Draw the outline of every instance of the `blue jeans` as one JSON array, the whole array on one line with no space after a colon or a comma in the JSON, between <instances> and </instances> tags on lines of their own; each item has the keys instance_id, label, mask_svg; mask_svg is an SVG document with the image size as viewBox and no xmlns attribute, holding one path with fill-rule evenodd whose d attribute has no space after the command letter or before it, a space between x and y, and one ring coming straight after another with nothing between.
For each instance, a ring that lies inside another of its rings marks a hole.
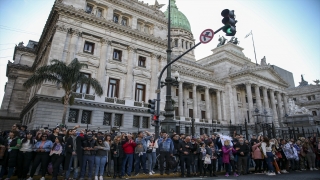
<instances>
[{"instance_id":1,"label":"blue jeans","mask_svg":"<svg viewBox=\"0 0 320 180\"><path fill-rule=\"evenodd\" d=\"M84 177L86 173L87 165L87 161L88 163L88 169L89 167L88 174L88 178L91 178L92 176L92 168L94 164L95 158L95 156L93 155L84 155L83 158L83 163L81 169L81 173L80 178L84 178Z\"/></svg>"},{"instance_id":2,"label":"blue jeans","mask_svg":"<svg viewBox=\"0 0 320 180\"><path fill-rule=\"evenodd\" d=\"M247 169L246 170L248 174L249 172L250 165L251 163L251 153L249 153L250 155L248 155L247 162Z\"/></svg>"},{"instance_id":3,"label":"blue jeans","mask_svg":"<svg viewBox=\"0 0 320 180\"><path fill-rule=\"evenodd\" d=\"M75 180L78 176L78 159L76 155L74 156L72 156L70 160L70 162L68 168L68 169L65 176L66 176L66 179L68 179L70 175L71 169L72 162L73 164L74 172L73 177Z\"/></svg>"},{"instance_id":4,"label":"blue jeans","mask_svg":"<svg viewBox=\"0 0 320 180\"><path fill-rule=\"evenodd\" d=\"M128 161L127 175L130 176L131 176L131 172L133 159L133 154L125 154L122 162L123 163L122 166L121 176L124 176L125 174L125 169Z\"/></svg>"},{"instance_id":5,"label":"blue jeans","mask_svg":"<svg viewBox=\"0 0 320 180\"><path fill-rule=\"evenodd\" d=\"M107 156L95 156L95 176L103 176L104 170L105 165L107 161Z\"/></svg>"},{"instance_id":6,"label":"blue jeans","mask_svg":"<svg viewBox=\"0 0 320 180\"><path fill-rule=\"evenodd\" d=\"M267 162L269 172L274 172L274 170L272 162L274 161L274 157L272 152L268 152L266 153L268 157L266 159L266 164Z\"/></svg>"},{"instance_id":7,"label":"blue jeans","mask_svg":"<svg viewBox=\"0 0 320 180\"><path fill-rule=\"evenodd\" d=\"M152 172L156 162L156 152L150 152L152 153L147 153L148 161L148 166L149 172Z\"/></svg>"},{"instance_id":8,"label":"blue jeans","mask_svg":"<svg viewBox=\"0 0 320 180\"><path fill-rule=\"evenodd\" d=\"M140 169L140 163L143 169L143 172L147 174L148 172L148 170L146 168L146 153L143 153L143 154L139 156L140 155L136 153L135 156L135 174L139 173Z\"/></svg>"}]
</instances>

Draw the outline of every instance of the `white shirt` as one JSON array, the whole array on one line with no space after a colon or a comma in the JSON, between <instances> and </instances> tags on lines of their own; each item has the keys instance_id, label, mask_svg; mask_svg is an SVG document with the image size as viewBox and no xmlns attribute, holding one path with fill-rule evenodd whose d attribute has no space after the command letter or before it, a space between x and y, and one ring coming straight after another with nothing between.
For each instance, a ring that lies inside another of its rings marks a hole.
<instances>
[{"instance_id":1,"label":"white shirt","mask_svg":"<svg viewBox=\"0 0 320 180\"><path fill-rule=\"evenodd\" d=\"M265 142L262 142L261 145L264 156L265 154L265 157L267 152L272 152L272 145L275 144L270 142L268 148L267 145Z\"/></svg>"}]
</instances>

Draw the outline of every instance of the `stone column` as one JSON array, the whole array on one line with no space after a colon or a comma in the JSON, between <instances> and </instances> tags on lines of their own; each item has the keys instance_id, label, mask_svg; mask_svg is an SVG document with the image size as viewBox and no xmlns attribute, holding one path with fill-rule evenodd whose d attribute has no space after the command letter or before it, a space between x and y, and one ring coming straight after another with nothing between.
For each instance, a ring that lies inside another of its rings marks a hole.
<instances>
[{"instance_id":1,"label":"stone column","mask_svg":"<svg viewBox=\"0 0 320 180\"><path fill-rule=\"evenodd\" d=\"M78 39L81 34L78 30L72 30L71 35L72 33L71 40L69 47L69 52L66 64L68 64L75 58L77 43ZM93 50L94 52L94 49Z\"/></svg>"},{"instance_id":2,"label":"stone column","mask_svg":"<svg viewBox=\"0 0 320 180\"><path fill-rule=\"evenodd\" d=\"M259 111L262 111L262 104L260 95L259 86L258 85L254 85L256 98L257 108L258 106Z\"/></svg>"},{"instance_id":3,"label":"stone column","mask_svg":"<svg viewBox=\"0 0 320 180\"><path fill-rule=\"evenodd\" d=\"M61 57L61 61L65 62L66 58L66 53L68 50L70 38L70 34L68 33L68 29L63 26L59 25L58 25L54 34L51 45L50 52L50 56L47 58L49 59L48 63L49 63L51 59L60 59Z\"/></svg>"},{"instance_id":4,"label":"stone column","mask_svg":"<svg viewBox=\"0 0 320 180\"><path fill-rule=\"evenodd\" d=\"M282 93L284 105L284 112L285 114L289 114L288 107L288 99L286 95L287 94Z\"/></svg>"},{"instance_id":5,"label":"stone column","mask_svg":"<svg viewBox=\"0 0 320 180\"><path fill-rule=\"evenodd\" d=\"M210 102L209 97L209 88L207 87L205 87L205 97L206 111L206 119L209 119L207 120L211 119L210 114L210 105L209 100Z\"/></svg>"},{"instance_id":6,"label":"stone column","mask_svg":"<svg viewBox=\"0 0 320 180\"><path fill-rule=\"evenodd\" d=\"M106 96L107 92L106 92L108 88L106 86L106 78L105 69L107 58L107 50L108 46L107 42L109 42L105 39L101 39L101 41L100 62L98 72L98 78L100 82L103 89L105 89L103 93L103 96Z\"/></svg>"},{"instance_id":7,"label":"stone column","mask_svg":"<svg viewBox=\"0 0 320 180\"><path fill-rule=\"evenodd\" d=\"M156 94L155 93L157 86L158 81L157 72L158 72L157 69L159 65L158 60L159 59L157 59L155 54L151 54L151 79L150 83L151 81L150 94L150 99L152 99L156 98ZM133 62L136 63L138 62Z\"/></svg>"},{"instance_id":8,"label":"stone column","mask_svg":"<svg viewBox=\"0 0 320 180\"><path fill-rule=\"evenodd\" d=\"M249 110L249 117L251 121L252 119L253 103L252 97L251 84L252 83L247 82L246 85L247 98L248 100L249 108L248 112Z\"/></svg>"},{"instance_id":9,"label":"stone column","mask_svg":"<svg viewBox=\"0 0 320 180\"><path fill-rule=\"evenodd\" d=\"M198 108L197 97L197 92L196 94L197 90L196 92L197 88L197 85L193 84L192 83L193 91L193 116L194 118L198 118L197 111L198 113L197 106Z\"/></svg>"},{"instance_id":10,"label":"stone column","mask_svg":"<svg viewBox=\"0 0 320 180\"><path fill-rule=\"evenodd\" d=\"M183 89L184 91L184 115L185 117L189 117L188 101L189 95L189 90L187 89Z\"/></svg>"},{"instance_id":11,"label":"stone column","mask_svg":"<svg viewBox=\"0 0 320 180\"><path fill-rule=\"evenodd\" d=\"M132 97L133 91L133 85L132 87L133 81L133 56L134 48L132 47L128 47L128 54L129 52L127 63L128 61L127 66L127 72L126 79L125 94L125 98L123 99L128 100L133 99L133 95Z\"/></svg>"},{"instance_id":12,"label":"stone column","mask_svg":"<svg viewBox=\"0 0 320 180\"><path fill-rule=\"evenodd\" d=\"M240 122L240 118L238 112L238 108L237 93L236 86L232 86L233 99L234 109L234 115L235 121L233 122L238 123L240 123L239 120Z\"/></svg>"},{"instance_id":13,"label":"stone column","mask_svg":"<svg viewBox=\"0 0 320 180\"><path fill-rule=\"evenodd\" d=\"M179 115L180 117L185 115L182 114L184 114L183 111L183 81L180 81L179 84L179 91L178 89L179 93L178 100L179 101L178 106L179 104Z\"/></svg>"},{"instance_id":14,"label":"stone column","mask_svg":"<svg viewBox=\"0 0 320 180\"><path fill-rule=\"evenodd\" d=\"M272 89L270 89L270 95L271 105L273 113L273 120L276 127L279 127L279 125L277 113L275 101L274 90Z\"/></svg>"},{"instance_id":15,"label":"stone column","mask_svg":"<svg viewBox=\"0 0 320 180\"><path fill-rule=\"evenodd\" d=\"M221 91L219 90L216 91L217 99L217 107L218 121L222 122L221 121L222 119L221 104L221 93L220 95Z\"/></svg>"},{"instance_id":16,"label":"stone column","mask_svg":"<svg viewBox=\"0 0 320 180\"><path fill-rule=\"evenodd\" d=\"M277 90L276 94L277 98L278 110L279 112L278 121L282 120L282 119L284 116L282 109L282 103L280 91L279 93Z\"/></svg>"},{"instance_id":17,"label":"stone column","mask_svg":"<svg viewBox=\"0 0 320 180\"><path fill-rule=\"evenodd\" d=\"M222 119L226 121L227 121L226 107L226 103L225 92L221 91L221 95L222 105Z\"/></svg>"},{"instance_id":18,"label":"stone column","mask_svg":"<svg viewBox=\"0 0 320 180\"><path fill-rule=\"evenodd\" d=\"M266 87L262 87L263 93L264 107L264 109L268 109L269 107L269 105L267 93L267 88Z\"/></svg>"}]
</instances>

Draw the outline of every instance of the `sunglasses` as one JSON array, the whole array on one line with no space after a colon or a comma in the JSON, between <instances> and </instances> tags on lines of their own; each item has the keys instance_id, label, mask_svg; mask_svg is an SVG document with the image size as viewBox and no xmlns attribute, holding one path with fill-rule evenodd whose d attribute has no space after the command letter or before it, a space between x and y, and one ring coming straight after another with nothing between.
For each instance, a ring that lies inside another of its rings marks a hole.
<instances>
[{"instance_id":1,"label":"sunglasses","mask_svg":"<svg viewBox=\"0 0 320 180\"><path fill-rule=\"evenodd\" d=\"M44 137L47 138L47 136L42 136L43 139Z\"/></svg>"}]
</instances>

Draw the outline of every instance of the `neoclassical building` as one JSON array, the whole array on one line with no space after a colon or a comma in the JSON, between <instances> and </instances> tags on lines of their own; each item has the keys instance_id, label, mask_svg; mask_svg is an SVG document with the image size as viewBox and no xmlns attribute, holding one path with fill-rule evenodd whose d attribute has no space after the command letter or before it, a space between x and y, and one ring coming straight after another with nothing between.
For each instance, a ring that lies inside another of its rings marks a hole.
<instances>
[{"instance_id":1,"label":"neoclassical building","mask_svg":"<svg viewBox=\"0 0 320 180\"><path fill-rule=\"evenodd\" d=\"M39 42L30 41L25 47L22 43L15 47L13 62L8 62L7 69L8 81L5 88L5 93L2 103L0 116L2 123L1 129L7 129L15 122L20 121L31 129L46 126L52 127L61 122L63 107L61 99L65 92L54 84L46 83L27 90L22 85L38 67L49 64L51 59L58 59L68 64L76 57L80 61L88 64L89 69L83 69L83 73L99 80L104 90L103 96L99 97L88 84L81 84L79 89L74 90L75 102L68 110L67 125L72 126L79 124L83 127L105 131L115 128L119 131L128 132L143 130L153 131L152 120L147 111L147 100L157 98L155 93L159 71L166 65L167 19L168 12L159 11L163 5L157 3L150 5L137 0L126 1L112 0L57 0L50 13ZM172 66L173 72L179 75L179 87L172 87L172 91L178 132L191 133L191 118L195 119L197 133L209 133L215 125L216 131L224 131L223 125L242 124L246 121L252 125L264 115L264 121L269 123L274 122L276 127L281 127L283 118L288 110L286 89L290 86L271 66L267 64L264 57L258 66L243 54L243 48L232 43L228 43L213 49L210 55L202 59L196 60L193 50ZM173 58L178 56L195 44L195 40L187 17L177 9L177 5L181 1L171 0ZM161 90L161 110L164 110L165 90Z\"/></svg>"}]
</instances>

